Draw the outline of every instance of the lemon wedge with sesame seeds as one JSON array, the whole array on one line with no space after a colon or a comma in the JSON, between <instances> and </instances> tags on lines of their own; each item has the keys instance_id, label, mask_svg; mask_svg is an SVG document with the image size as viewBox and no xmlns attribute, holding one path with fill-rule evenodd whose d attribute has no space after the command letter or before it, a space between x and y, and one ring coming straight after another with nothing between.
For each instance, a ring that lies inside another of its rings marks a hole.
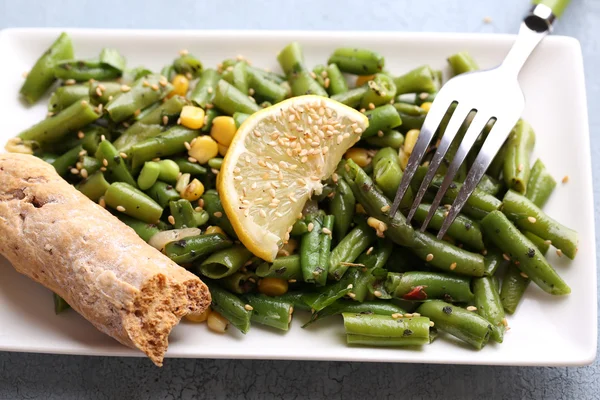
<instances>
[{"instance_id":1,"label":"lemon wedge with sesame seeds","mask_svg":"<svg viewBox=\"0 0 600 400\"><path fill-rule=\"evenodd\" d=\"M225 211L239 239L255 255L267 261L274 261L278 251L288 239L293 223L298 219L305 204L313 193L320 194L323 186L321 181L331 176L344 153L357 142L368 125L367 116L334 100L312 95L292 98L257 112L249 117L239 128L224 159L218 178L218 191Z\"/></svg>"}]
</instances>

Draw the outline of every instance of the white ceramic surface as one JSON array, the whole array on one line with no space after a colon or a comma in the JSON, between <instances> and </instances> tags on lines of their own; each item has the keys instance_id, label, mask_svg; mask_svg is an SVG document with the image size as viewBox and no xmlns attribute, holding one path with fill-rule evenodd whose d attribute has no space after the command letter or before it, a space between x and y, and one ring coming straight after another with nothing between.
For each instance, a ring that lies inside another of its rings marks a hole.
<instances>
[{"instance_id":1,"label":"white ceramic surface","mask_svg":"<svg viewBox=\"0 0 600 400\"><path fill-rule=\"evenodd\" d=\"M564 298L550 297L532 284L516 314L508 318L511 329L501 344L491 343L480 351L475 351L446 335L421 350L354 348L345 346L341 320L337 319L314 325L305 331L299 327L308 315L298 313L288 334L254 326L246 336L232 329L225 335L212 334L204 325L180 324L172 333L167 357L295 359L517 365L578 365L591 363L596 353L597 325L596 268L589 134L581 49L576 40L564 37L549 37L540 46L522 72L521 80L527 103L524 116L535 128L538 137L534 155L541 157L559 183L556 190L545 209L550 215L580 232L579 252L575 261L558 258L551 249L549 260L572 288L572 294ZM426 62L447 72L445 57L458 51L469 50L483 68L494 66L502 60L515 37L506 35L431 34L344 32L189 31L68 30L72 37L78 57L93 57L104 47L115 47L127 56L129 66L144 65L157 70L176 56L179 49L186 48L199 57L207 67L241 53L259 66L278 69L275 57L278 51L290 41L297 40L303 44L308 65L323 63L334 48L340 46L367 47L381 52L386 57L386 68L395 73L401 73ZM73 311L54 316L51 292L17 273L0 256L0 350L91 355L139 355L102 334ZM4 60L0 65L0 144L43 117L46 105L44 101L29 109L18 98L22 75L61 31L50 29L19 29L0 31L0 52ZM566 174L570 177L568 185L559 182Z\"/></svg>"}]
</instances>

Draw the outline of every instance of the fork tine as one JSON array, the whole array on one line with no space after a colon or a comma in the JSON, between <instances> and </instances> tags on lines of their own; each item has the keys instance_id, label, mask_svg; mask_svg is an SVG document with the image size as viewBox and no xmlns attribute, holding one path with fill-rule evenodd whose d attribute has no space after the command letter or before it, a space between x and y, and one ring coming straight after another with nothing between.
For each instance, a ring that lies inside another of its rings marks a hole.
<instances>
[{"instance_id":1,"label":"fork tine","mask_svg":"<svg viewBox=\"0 0 600 400\"><path fill-rule=\"evenodd\" d=\"M453 159L446 172L443 182L438 190L430 208L428 214L421 227L421 231L424 232L427 227L447 190L454 178L460 166L463 162L473 145L485 127L490 118L479 111L475 116L463 138L459 147Z\"/></svg>"},{"instance_id":2,"label":"fork tine","mask_svg":"<svg viewBox=\"0 0 600 400\"><path fill-rule=\"evenodd\" d=\"M407 222L411 221L436 172L440 165L451 144L472 108L458 103L458 104L451 117L447 127L442 136L440 144L432 160L431 161L424 179L419 188L407 217Z\"/></svg>"},{"instance_id":3,"label":"fork tine","mask_svg":"<svg viewBox=\"0 0 600 400\"><path fill-rule=\"evenodd\" d=\"M437 236L441 240L449 227L459 213L490 164L512 129L518 120L518 118L511 118L510 120L496 121L467 175L466 179L457 196L453 203L448 215L447 215Z\"/></svg>"},{"instance_id":4,"label":"fork tine","mask_svg":"<svg viewBox=\"0 0 600 400\"><path fill-rule=\"evenodd\" d=\"M401 201L405 194L420 162L426 151L442 120L451 104L451 100L440 98L440 94L444 93L440 90L425 119L416 143L410 156L391 208L389 216L393 216L397 211Z\"/></svg>"}]
</instances>

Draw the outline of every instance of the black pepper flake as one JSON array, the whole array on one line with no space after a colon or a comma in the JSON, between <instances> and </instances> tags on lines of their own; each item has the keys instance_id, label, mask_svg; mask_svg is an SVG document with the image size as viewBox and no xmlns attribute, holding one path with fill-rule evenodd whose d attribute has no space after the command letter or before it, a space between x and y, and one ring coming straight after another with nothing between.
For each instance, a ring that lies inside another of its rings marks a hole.
<instances>
[{"instance_id":1,"label":"black pepper flake","mask_svg":"<svg viewBox=\"0 0 600 400\"><path fill-rule=\"evenodd\" d=\"M171 185L167 185L166 188L168 190L172 190L173 188L173 186Z\"/></svg>"},{"instance_id":2,"label":"black pepper flake","mask_svg":"<svg viewBox=\"0 0 600 400\"><path fill-rule=\"evenodd\" d=\"M465 225L465 227L467 231L471 229L472 228L472 224L467 222Z\"/></svg>"},{"instance_id":3,"label":"black pepper flake","mask_svg":"<svg viewBox=\"0 0 600 400\"><path fill-rule=\"evenodd\" d=\"M449 302L453 302L454 300L451 295L450 295L446 293L444 293L443 297L444 301Z\"/></svg>"},{"instance_id":4,"label":"black pepper flake","mask_svg":"<svg viewBox=\"0 0 600 400\"><path fill-rule=\"evenodd\" d=\"M117 155L113 157L114 162L118 164L119 162L120 164L121 159L122 158L118 155Z\"/></svg>"},{"instance_id":5,"label":"black pepper flake","mask_svg":"<svg viewBox=\"0 0 600 400\"><path fill-rule=\"evenodd\" d=\"M185 247L187 243L186 240L182 239L183 240L176 241L175 244L176 246L184 248Z\"/></svg>"},{"instance_id":6,"label":"black pepper flake","mask_svg":"<svg viewBox=\"0 0 600 400\"><path fill-rule=\"evenodd\" d=\"M277 275L283 274L286 270L286 268L284 267L282 267L280 268L275 271Z\"/></svg>"},{"instance_id":7,"label":"black pepper flake","mask_svg":"<svg viewBox=\"0 0 600 400\"><path fill-rule=\"evenodd\" d=\"M358 314L366 315L370 315L375 313L372 311L363 311Z\"/></svg>"},{"instance_id":8,"label":"black pepper flake","mask_svg":"<svg viewBox=\"0 0 600 400\"><path fill-rule=\"evenodd\" d=\"M527 255L529 258L533 258L535 255L535 250L532 248L528 248Z\"/></svg>"},{"instance_id":9,"label":"black pepper flake","mask_svg":"<svg viewBox=\"0 0 600 400\"><path fill-rule=\"evenodd\" d=\"M444 306L442 310L445 314L450 315L452 314L452 307L448 306Z\"/></svg>"},{"instance_id":10,"label":"black pepper flake","mask_svg":"<svg viewBox=\"0 0 600 400\"><path fill-rule=\"evenodd\" d=\"M498 228L496 228L495 231L496 234L500 234L500 229Z\"/></svg>"},{"instance_id":11,"label":"black pepper flake","mask_svg":"<svg viewBox=\"0 0 600 400\"><path fill-rule=\"evenodd\" d=\"M405 329L403 333L403 336L407 337L408 336L412 335L413 333L413 331L409 329Z\"/></svg>"},{"instance_id":12,"label":"black pepper flake","mask_svg":"<svg viewBox=\"0 0 600 400\"><path fill-rule=\"evenodd\" d=\"M449 186L450 189L456 189L457 187L458 186L454 183L451 183Z\"/></svg>"}]
</instances>

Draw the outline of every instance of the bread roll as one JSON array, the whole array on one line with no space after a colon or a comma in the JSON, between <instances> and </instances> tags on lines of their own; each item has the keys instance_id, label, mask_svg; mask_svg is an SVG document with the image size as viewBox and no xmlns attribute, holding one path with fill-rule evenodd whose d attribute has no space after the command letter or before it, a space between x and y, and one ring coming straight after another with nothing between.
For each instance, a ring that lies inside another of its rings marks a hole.
<instances>
[{"instance_id":1,"label":"bread roll","mask_svg":"<svg viewBox=\"0 0 600 400\"><path fill-rule=\"evenodd\" d=\"M157 365L161 367L168 344L168 334L184 315L191 312L203 312L210 304L211 300L208 288L199 278L178 265L139 238L135 232L104 209L87 198L60 177L52 166L33 156L20 154L0 154L0 251L12 264L17 271L35 280L61 296L78 312L100 330L125 345L140 349Z\"/></svg>"}]
</instances>

